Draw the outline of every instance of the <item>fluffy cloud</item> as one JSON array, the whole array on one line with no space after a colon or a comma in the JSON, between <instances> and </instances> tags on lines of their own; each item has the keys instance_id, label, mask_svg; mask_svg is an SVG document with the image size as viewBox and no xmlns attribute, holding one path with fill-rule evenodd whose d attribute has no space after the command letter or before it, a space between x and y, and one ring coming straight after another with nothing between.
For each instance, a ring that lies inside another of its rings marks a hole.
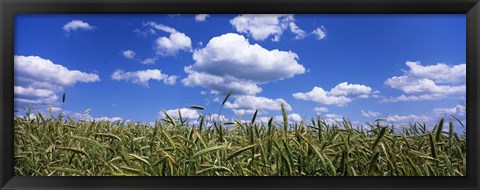
<instances>
[{"instance_id":1,"label":"fluffy cloud","mask_svg":"<svg viewBox=\"0 0 480 190\"><path fill-rule=\"evenodd\" d=\"M426 94L424 93L433 94L442 94L446 95L451 94L458 94L466 91L466 85L453 86L447 85L437 85L433 80L425 78L420 79L406 76L395 77L397 76L390 78L384 83L388 86L393 88L398 89L408 94Z\"/></svg>"},{"instance_id":2,"label":"fluffy cloud","mask_svg":"<svg viewBox=\"0 0 480 190\"><path fill-rule=\"evenodd\" d=\"M333 88L329 91L325 91L323 88L315 86L310 92L300 93L302 92L294 93L293 96L298 99L312 101L327 105L344 106L350 102L355 98L368 98L371 93L372 89L368 86L357 84L348 84L347 81L339 84Z\"/></svg>"},{"instance_id":3,"label":"fluffy cloud","mask_svg":"<svg viewBox=\"0 0 480 190\"><path fill-rule=\"evenodd\" d=\"M122 52L122 53L125 58L132 59L135 57L136 53L132 50L126 50Z\"/></svg>"},{"instance_id":4,"label":"fluffy cloud","mask_svg":"<svg viewBox=\"0 0 480 190\"><path fill-rule=\"evenodd\" d=\"M253 114L258 108L259 112L267 111L280 111L281 109L281 104L283 101L286 111L291 111L292 109L290 105L284 100L280 98L276 99L271 99L263 97L258 97L249 95L245 95L243 96L236 96L234 102L226 102L225 105L226 108L230 109L238 115L249 114Z\"/></svg>"},{"instance_id":5,"label":"fluffy cloud","mask_svg":"<svg viewBox=\"0 0 480 190\"><path fill-rule=\"evenodd\" d=\"M169 33L174 33L178 32L178 31L171 27L165 26L167 25L160 24L153 22L148 22L144 24L146 25L144 26L148 26L158 30L163 31Z\"/></svg>"},{"instance_id":6,"label":"fluffy cloud","mask_svg":"<svg viewBox=\"0 0 480 190\"><path fill-rule=\"evenodd\" d=\"M317 102L322 104L331 105L343 106L352 101L350 100L352 99L342 96L338 97L330 95L330 93L324 90L320 87L314 87L310 92L302 93L298 92L293 94L293 97L298 98L296 99L307 100Z\"/></svg>"},{"instance_id":7,"label":"fluffy cloud","mask_svg":"<svg viewBox=\"0 0 480 190\"><path fill-rule=\"evenodd\" d=\"M62 108L58 107L55 107L51 106L47 109L50 111L54 112L58 112L62 111Z\"/></svg>"},{"instance_id":8,"label":"fluffy cloud","mask_svg":"<svg viewBox=\"0 0 480 190\"><path fill-rule=\"evenodd\" d=\"M205 47L194 51L193 56L195 64L185 67L185 72L188 73L188 77L182 80L183 84L187 86L203 86L208 88L214 92L226 92L231 89L235 94L248 94L252 95L258 93L262 90L258 85L272 81L280 80L292 77L297 74L301 74L305 72L305 68L297 62L298 55L290 51L268 50L257 44L250 44L248 40L239 34L228 33L211 39Z\"/></svg>"},{"instance_id":9,"label":"fluffy cloud","mask_svg":"<svg viewBox=\"0 0 480 190\"><path fill-rule=\"evenodd\" d=\"M61 65L55 64L51 61L37 56L14 56L15 68L15 73L21 77L27 77L35 80L42 81L57 85L66 86L71 86L79 82L84 82L84 83L101 81L100 80L99 76L95 74L86 73L76 70L71 70Z\"/></svg>"},{"instance_id":10,"label":"fluffy cloud","mask_svg":"<svg viewBox=\"0 0 480 190\"><path fill-rule=\"evenodd\" d=\"M361 110L362 116L367 117L377 117L381 115L381 113L379 112L374 112L370 110L367 111Z\"/></svg>"},{"instance_id":11,"label":"fluffy cloud","mask_svg":"<svg viewBox=\"0 0 480 190\"><path fill-rule=\"evenodd\" d=\"M325 38L326 38L327 34L326 28L323 26L322 26L318 28L313 31L312 34L314 34L316 37L316 39L321 40Z\"/></svg>"},{"instance_id":12,"label":"fluffy cloud","mask_svg":"<svg viewBox=\"0 0 480 190\"><path fill-rule=\"evenodd\" d=\"M293 114L288 114L287 116L289 124L290 123L298 123L302 121L303 120L301 116L300 115L296 113L291 113ZM283 123L283 117L282 115L278 115L274 117L274 121L276 121L278 123ZM269 118L266 120L264 119L260 121L263 121L268 122Z\"/></svg>"},{"instance_id":13,"label":"fluffy cloud","mask_svg":"<svg viewBox=\"0 0 480 190\"><path fill-rule=\"evenodd\" d=\"M68 111L67 114L68 115L73 119L76 120L80 120L89 121L93 120L93 117L88 114L90 113L78 113L68 114Z\"/></svg>"},{"instance_id":14,"label":"fluffy cloud","mask_svg":"<svg viewBox=\"0 0 480 190\"><path fill-rule=\"evenodd\" d=\"M165 84L170 85L174 85L176 82L177 76L171 76L161 73L161 70L153 69L150 69L146 70L142 70L131 72L125 72L121 70L117 70L111 75L111 79L119 81L122 80L129 81L135 84L138 84L143 85L147 87L149 86L149 81L152 80L163 81Z\"/></svg>"},{"instance_id":15,"label":"fluffy cloud","mask_svg":"<svg viewBox=\"0 0 480 190\"><path fill-rule=\"evenodd\" d=\"M101 117L93 119L96 121L107 121L112 122L123 121L124 119L120 117Z\"/></svg>"},{"instance_id":16,"label":"fluffy cloud","mask_svg":"<svg viewBox=\"0 0 480 190\"><path fill-rule=\"evenodd\" d=\"M181 114L182 118L183 119L187 119L191 121L193 121L197 120L200 116L200 115L197 110L186 108L182 108L180 109L176 109L166 110L165 112L171 117L175 119L179 119L179 113ZM159 112L159 117L161 118L165 118L166 116L163 110Z\"/></svg>"},{"instance_id":17,"label":"fluffy cloud","mask_svg":"<svg viewBox=\"0 0 480 190\"><path fill-rule=\"evenodd\" d=\"M373 90L369 87L364 85L356 84L349 84L346 82L344 82L339 84L332 89L330 91L331 95L336 96L346 96L351 97L368 98L368 96L371 92Z\"/></svg>"},{"instance_id":18,"label":"fluffy cloud","mask_svg":"<svg viewBox=\"0 0 480 190\"><path fill-rule=\"evenodd\" d=\"M325 120L325 121L328 125L337 124L343 122L343 117L344 119L343 115L333 114L327 114L321 119Z\"/></svg>"},{"instance_id":19,"label":"fluffy cloud","mask_svg":"<svg viewBox=\"0 0 480 190\"><path fill-rule=\"evenodd\" d=\"M164 56L170 56L175 55L180 51L191 51L192 49L192 43L190 37L189 37L184 33L179 32L175 29L161 24L159 24L152 22L148 22L146 25L165 32L170 33L169 37L160 37L156 39L155 44L155 48L157 52L157 54Z\"/></svg>"},{"instance_id":20,"label":"fluffy cloud","mask_svg":"<svg viewBox=\"0 0 480 190\"><path fill-rule=\"evenodd\" d=\"M14 86L14 91L16 95L30 96L43 97L48 97L54 95L54 93L52 90L42 89L36 89L31 87L25 88L21 86Z\"/></svg>"},{"instance_id":21,"label":"fluffy cloud","mask_svg":"<svg viewBox=\"0 0 480 190\"><path fill-rule=\"evenodd\" d=\"M236 115L243 115L250 114L254 114L256 110L252 109L232 109L232 110L235 114ZM261 113L263 112L258 111Z\"/></svg>"},{"instance_id":22,"label":"fluffy cloud","mask_svg":"<svg viewBox=\"0 0 480 190\"><path fill-rule=\"evenodd\" d=\"M18 97L19 95L15 93L15 97L16 96L14 99L15 103L30 104L41 104L39 105L54 104L58 100L58 96L56 95L49 96L47 97L29 98L22 98ZM15 105L18 107L19 107L19 105Z\"/></svg>"},{"instance_id":23,"label":"fluffy cloud","mask_svg":"<svg viewBox=\"0 0 480 190\"><path fill-rule=\"evenodd\" d=\"M418 122L422 123L426 123L430 121L431 117L424 115L416 115L410 114L412 115L391 115L386 118L386 121L394 123L400 125L407 125L411 123L415 123Z\"/></svg>"},{"instance_id":24,"label":"fluffy cloud","mask_svg":"<svg viewBox=\"0 0 480 190\"><path fill-rule=\"evenodd\" d=\"M434 111L416 115L415 114L405 115L390 115L385 118L388 125L388 122L397 126L409 126L409 124L413 124L418 122L426 125L428 129L432 129L436 125L437 125L439 120L443 117L453 119L450 115L453 115L464 122L466 110L465 106L461 105L457 105L450 108L437 108L432 110ZM454 122L454 127L460 127L460 125L456 122ZM444 128L447 129L449 128Z\"/></svg>"},{"instance_id":25,"label":"fluffy cloud","mask_svg":"<svg viewBox=\"0 0 480 190\"><path fill-rule=\"evenodd\" d=\"M289 29L295 35L295 39L303 39L311 34L315 36L318 40L322 40L327 36L327 32L326 27L322 26L316 29L310 33L307 33L299 27L297 25L294 19L294 15L286 14L244 14L236 17L229 22L233 25L237 32L247 34L253 38L253 39L262 41L272 36L272 41L279 41L281 36L285 30Z\"/></svg>"},{"instance_id":26,"label":"fluffy cloud","mask_svg":"<svg viewBox=\"0 0 480 190\"><path fill-rule=\"evenodd\" d=\"M303 120L301 116L300 115L296 113L291 113L293 114L289 114L288 117L289 121L292 121L296 123L301 122Z\"/></svg>"},{"instance_id":27,"label":"fluffy cloud","mask_svg":"<svg viewBox=\"0 0 480 190\"><path fill-rule=\"evenodd\" d=\"M213 114L209 116L210 121L228 121L230 120L223 115Z\"/></svg>"},{"instance_id":28,"label":"fluffy cloud","mask_svg":"<svg viewBox=\"0 0 480 190\"><path fill-rule=\"evenodd\" d=\"M31 87L27 87L27 88L20 86L14 86L15 102L19 103L28 104L51 104L55 103L58 99L58 97L55 93L54 91L46 89L38 89Z\"/></svg>"},{"instance_id":29,"label":"fluffy cloud","mask_svg":"<svg viewBox=\"0 0 480 190\"><path fill-rule=\"evenodd\" d=\"M161 37L156 40L156 43L157 53L161 55L172 55L176 54L179 50L190 51L191 49L191 42L190 38L183 33L172 33L168 38L166 37Z\"/></svg>"},{"instance_id":30,"label":"fluffy cloud","mask_svg":"<svg viewBox=\"0 0 480 190\"><path fill-rule=\"evenodd\" d=\"M232 90L234 94L255 94L260 93L262 89L254 83L247 81L245 82L234 77L230 76L217 76L212 74L197 72L191 70L187 68L185 70L188 74L187 78L182 79L182 83L186 86L203 86L211 89L211 93L215 94L219 94L221 92L226 92Z\"/></svg>"},{"instance_id":31,"label":"fluffy cloud","mask_svg":"<svg viewBox=\"0 0 480 190\"><path fill-rule=\"evenodd\" d=\"M53 63L51 60L46 59L36 56L14 56L15 82L14 90L16 103L35 104L54 104L58 99L57 94L64 91L64 88L73 86L77 83L88 83L100 81L100 77L95 74L87 73L76 70L70 70L64 66Z\"/></svg>"},{"instance_id":32,"label":"fluffy cloud","mask_svg":"<svg viewBox=\"0 0 480 190\"><path fill-rule=\"evenodd\" d=\"M146 65L150 64L154 64L156 60L155 58L148 58L140 62L143 64L148 64Z\"/></svg>"},{"instance_id":33,"label":"fluffy cloud","mask_svg":"<svg viewBox=\"0 0 480 190\"><path fill-rule=\"evenodd\" d=\"M295 34L295 39L302 39L306 37L307 36L306 32L298 27L294 22L290 22L290 24L289 24L291 32Z\"/></svg>"},{"instance_id":34,"label":"fluffy cloud","mask_svg":"<svg viewBox=\"0 0 480 190\"><path fill-rule=\"evenodd\" d=\"M68 115L75 120L92 121L100 121L111 122L124 121L128 122L131 120L126 120L121 117L107 117L105 116L101 117L97 117L95 118L90 115L89 111L91 111L91 109L89 109L82 113L75 112L75 113L64 112Z\"/></svg>"},{"instance_id":35,"label":"fluffy cloud","mask_svg":"<svg viewBox=\"0 0 480 190\"><path fill-rule=\"evenodd\" d=\"M68 23L63 26L63 30L68 32L72 31L81 30L93 30L94 28L94 26L92 26L88 23L85 22L81 20L72 20L72 21Z\"/></svg>"},{"instance_id":36,"label":"fluffy cloud","mask_svg":"<svg viewBox=\"0 0 480 190\"><path fill-rule=\"evenodd\" d=\"M195 15L195 20L198 22L202 22L206 20L206 18L210 16L211 15L205 14L199 14Z\"/></svg>"},{"instance_id":37,"label":"fluffy cloud","mask_svg":"<svg viewBox=\"0 0 480 190\"><path fill-rule=\"evenodd\" d=\"M421 62L413 62L407 61L406 64L410 69L408 72L411 76L419 78L424 78L431 79L439 83L465 83L466 79L466 64L462 64L450 66L442 63L437 63L436 65L432 65L424 66L419 63Z\"/></svg>"},{"instance_id":38,"label":"fluffy cloud","mask_svg":"<svg viewBox=\"0 0 480 190\"><path fill-rule=\"evenodd\" d=\"M428 94L424 95L411 95L405 96L407 95L402 95L395 97L382 97L381 102L387 103L396 102L401 102L414 101L429 100L433 100L440 99L444 97L443 95L435 94Z\"/></svg>"},{"instance_id":39,"label":"fluffy cloud","mask_svg":"<svg viewBox=\"0 0 480 190\"><path fill-rule=\"evenodd\" d=\"M404 75L391 77L385 81L385 85L386 85L392 88L400 90L407 95L403 95L396 97L390 97L382 99L385 102L417 101L422 100L431 100L444 98L453 95L461 95L466 93L466 65L464 64L455 65L451 66L441 63L434 65L423 66L418 62L412 62L408 61L405 63L409 68L409 70L404 72Z\"/></svg>"},{"instance_id":40,"label":"fluffy cloud","mask_svg":"<svg viewBox=\"0 0 480 190\"><path fill-rule=\"evenodd\" d=\"M434 114L438 116L446 116L450 115L459 116L464 116L466 112L466 110L465 106L461 105L456 105L455 107L451 108L438 108L433 110Z\"/></svg>"},{"instance_id":41,"label":"fluffy cloud","mask_svg":"<svg viewBox=\"0 0 480 190\"><path fill-rule=\"evenodd\" d=\"M328 112L328 108L324 107L315 107L314 110L317 114L320 113L324 112Z\"/></svg>"},{"instance_id":42,"label":"fluffy cloud","mask_svg":"<svg viewBox=\"0 0 480 190\"><path fill-rule=\"evenodd\" d=\"M240 15L231 20L230 23L235 27L236 31L242 33L246 33L252 36L256 40L264 40L269 37L273 35L273 41L278 41L284 30L289 27L289 23L293 21L293 15L281 14L243 14L245 15Z\"/></svg>"}]
</instances>

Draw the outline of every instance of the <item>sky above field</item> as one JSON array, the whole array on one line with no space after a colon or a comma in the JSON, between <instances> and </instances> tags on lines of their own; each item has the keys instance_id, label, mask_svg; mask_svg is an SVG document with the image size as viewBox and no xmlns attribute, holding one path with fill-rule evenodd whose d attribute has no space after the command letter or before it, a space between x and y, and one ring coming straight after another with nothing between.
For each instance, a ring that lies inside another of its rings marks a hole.
<instances>
[{"instance_id":1,"label":"sky above field","mask_svg":"<svg viewBox=\"0 0 480 190\"><path fill-rule=\"evenodd\" d=\"M66 101L63 107L64 112L79 119L127 120L151 123L166 113L177 118L179 110L186 119L196 120L200 114L216 116L220 113L228 120L234 119L249 120L258 108L258 121L266 121L273 116L278 122L281 114L280 103L284 102L290 122L298 122L319 115L329 123L341 121L342 117L348 118L357 126L383 118L388 123L400 126L410 122L435 123L445 115L450 122L452 114L465 121L466 65L466 15L243 15L183 15L17 15L15 23L15 107L22 113L23 107L35 107L39 112L48 113L50 108L54 113L62 110L62 95L66 92ZM230 90L232 95L219 112L223 99ZM203 106L206 110L191 109L191 105Z\"/></svg>"}]
</instances>

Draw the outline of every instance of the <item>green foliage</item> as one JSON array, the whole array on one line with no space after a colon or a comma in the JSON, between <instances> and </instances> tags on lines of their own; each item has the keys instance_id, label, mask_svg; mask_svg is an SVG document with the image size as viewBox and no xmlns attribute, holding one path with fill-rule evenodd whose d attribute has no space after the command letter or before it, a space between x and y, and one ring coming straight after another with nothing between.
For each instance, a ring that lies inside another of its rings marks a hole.
<instances>
[{"instance_id":1,"label":"green foliage","mask_svg":"<svg viewBox=\"0 0 480 190\"><path fill-rule=\"evenodd\" d=\"M378 122L368 128L354 128L348 120L337 124L328 124L319 118L311 120L311 125L305 122L295 123L278 123L271 119L266 123L256 121L256 112L249 122L235 121L227 124L223 121L209 119L202 115L194 126L187 120L175 119L167 114L153 125L130 122L86 121L77 121L63 117L43 116L38 113L33 116L16 116L14 120L15 138L14 173L19 176L212 176L427 176L431 175L444 176L462 176L466 174L466 142L465 133L458 134L453 131L453 124L449 122L449 131L443 134L443 118L434 130L430 130L423 124L414 124L400 132L393 130L392 126L383 126ZM287 113L283 108L284 120Z\"/></svg>"}]
</instances>

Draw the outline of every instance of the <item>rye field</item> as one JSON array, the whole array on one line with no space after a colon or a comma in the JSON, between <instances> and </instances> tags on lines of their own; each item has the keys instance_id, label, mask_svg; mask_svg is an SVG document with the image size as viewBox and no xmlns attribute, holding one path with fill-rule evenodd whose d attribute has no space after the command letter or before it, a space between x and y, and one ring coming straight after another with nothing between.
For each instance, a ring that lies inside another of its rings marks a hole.
<instances>
[{"instance_id":1,"label":"rye field","mask_svg":"<svg viewBox=\"0 0 480 190\"><path fill-rule=\"evenodd\" d=\"M152 124L119 121L115 122L103 121L79 121L60 114L55 117L51 115L45 116L39 113L25 116L16 116L14 120L15 135L14 140L15 157L14 162L14 173L18 176L463 176L466 172L466 134L453 132L453 122L446 123L443 118L430 131L424 124L416 123L407 127L399 128L394 126L382 125L380 121L369 125L368 130L363 128L354 128L349 120L329 125L320 117L297 123L288 123L286 112L283 110L284 122L276 122L270 119L267 123L256 121L256 112L249 122L241 121L227 122L213 119L207 115L201 115L195 125L180 117L176 119L168 115Z\"/></svg>"}]
</instances>

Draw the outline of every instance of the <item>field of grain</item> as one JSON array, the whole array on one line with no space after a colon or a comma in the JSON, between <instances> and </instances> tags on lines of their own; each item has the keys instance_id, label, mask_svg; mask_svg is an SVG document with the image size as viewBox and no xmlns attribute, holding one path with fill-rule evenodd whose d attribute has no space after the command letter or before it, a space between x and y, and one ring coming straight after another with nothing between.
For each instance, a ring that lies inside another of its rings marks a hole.
<instances>
[{"instance_id":1,"label":"field of grain","mask_svg":"<svg viewBox=\"0 0 480 190\"><path fill-rule=\"evenodd\" d=\"M16 116L14 120L15 137L14 142L15 155L14 162L14 171L16 176L463 176L466 172L466 134L453 132L453 122L445 123L443 118L431 131L425 125L417 123L405 128L397 128L393 126L383 126L379 121L369 125L368 129L356 128L346 119L341 123L329 125L319 117L299 123L289 123L284 109L284 121L280 123L271 120L265 123L256 121L256 113L250 122L226 122L203 115L198 119L198 124L194 125L183 119L174 119L168 114L153 125L130 122L88 121L78 121L62 115L54 116L44 116L38 113L30 116Z\"/></svg>"}]
</instances>

